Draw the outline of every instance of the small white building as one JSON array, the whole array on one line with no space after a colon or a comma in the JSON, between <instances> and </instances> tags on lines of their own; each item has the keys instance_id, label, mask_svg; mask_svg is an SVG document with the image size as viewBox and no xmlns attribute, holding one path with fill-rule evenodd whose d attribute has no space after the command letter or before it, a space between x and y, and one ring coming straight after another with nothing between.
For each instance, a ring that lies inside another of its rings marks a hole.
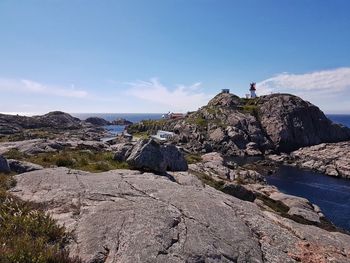
<instances>
[{"instance_id":1,"label":"small white building","mask_svg":"<svg viewBox=\"0 0 350 263\"><path fill-rule=\"evenodd\" d=\"M156 135L153 135L150 137L159 141L166 141L172 138L175 134L173 132L158 130Z\"/></svg>"}]
</instances>

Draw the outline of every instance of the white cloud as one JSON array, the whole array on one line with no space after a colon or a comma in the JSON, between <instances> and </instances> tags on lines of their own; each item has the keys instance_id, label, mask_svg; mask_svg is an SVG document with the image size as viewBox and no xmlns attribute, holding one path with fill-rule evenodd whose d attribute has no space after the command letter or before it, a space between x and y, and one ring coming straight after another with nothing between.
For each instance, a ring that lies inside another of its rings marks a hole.
<instances>
[{"instance_id":1,"label":"white cloud","mask_svg":"<svg viewBox=\"0 0 350 263\"><path fill-rule=\"evenodd\" d=\"M350 95L350 67L345 67L343 68L338 68L330 70L325 70L302 74L297 74L283 73L257 83L257 94L262 95L273 93L290 93L301 97L309 101L318 106L327 113L350 113L350 105L349 101Z\"/></svg>"},{"instance_id":2,"label":"white cloud","mask_svg":"<svg viewBox=\"0 0 350 263\"><path fill-rule=\"evenodd\" d=\"M261 95L273 92L289 92L300 96L313 97L311 96L317 97L334 96L345 92L350 93L350 68L337 68L337 69L312 72L313 73L297 74L283 73L257 83L257 87Z\"/></svg>"},{"instance_id":3,"label":"white cloud","mask_svg":"<svg viewBox=\"0 0 350 263\"><path fill-rule=\"evenodd\" d=\"M0 78L0 91L5 91L9 92L22 93L39 94L57 96L63 97L80 98L88 97L88 93L83 89L76 89L73 84L71 88L44 84L30 80L24 79L10 79Z\"/></svg>"},{"instance_id":4,"label":"white cloud","mask_svg":"<svg viewBox=\"0 0 350 263\"><path fill-rule=\"evenodd\" d=\"M183 85L178 85L173 89L172 89L161 84L157 78L153 78L148 81L139 81L127 84L131 87L127 90L127 94L143 100L155 103L159 105L163 105L162 109L173 111L177 111L184 112L193 110L197 110L201 106L205 105L212 96L204 93L202 90L200 82L194 84L189 86Z\"/></svg>"}]
</instances>

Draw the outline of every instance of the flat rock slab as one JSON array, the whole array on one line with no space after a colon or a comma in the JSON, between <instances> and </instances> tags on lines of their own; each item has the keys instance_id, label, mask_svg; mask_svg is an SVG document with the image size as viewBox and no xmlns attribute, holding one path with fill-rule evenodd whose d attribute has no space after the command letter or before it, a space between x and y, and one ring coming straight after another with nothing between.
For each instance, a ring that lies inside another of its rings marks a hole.
<instances>
[{"instance_id":1,"label":"flat rock slab","mask_svg":"<svg viewBox=\"0 0 350 263\"><path fill-rule=\"evenodd\" d=\"M192 176L184 172L174 176L183 178L178 182L173 182L166 177L158 176L153 174L127 170L118 170L96 174L72 170L65 168L53 168L16 175L17 186L10 191L16 195L26 200L46 203L48 211L62 224L72 231L75 238L70 245L71 255L78 255L86 262L235 262L324 262L350 262L350 236L335 232L330 232L311 226L301 225L290 220L282 218L272 213L260 210L254 203L245 202L206 186L199 185L196 180L183 180L185 176Z\"/></svg>"}]
</instances>

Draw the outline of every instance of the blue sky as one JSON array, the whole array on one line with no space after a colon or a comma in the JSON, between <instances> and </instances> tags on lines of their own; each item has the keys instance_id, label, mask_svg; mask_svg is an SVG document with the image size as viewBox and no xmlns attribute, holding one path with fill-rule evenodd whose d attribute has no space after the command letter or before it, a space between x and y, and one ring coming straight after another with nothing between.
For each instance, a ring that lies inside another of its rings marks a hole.
<instances>
[{"instance_id":1,"label":"blue sky","mask_svg":"<svg viewBox=\"0 0 350 263\"><path fill-rule=\"evenodd\" d=\"M350 15L350 0L320 0L290 1L284 0L241 0L127 0L123 1L63 0L0 0L0 91L1 97L0 112L44 113L53 110L61 110L69 112L160 112L193 110L203 105L223 88L230 88L233 93L244 97L251 81L257 81L258 94L267 94L273 92L288 92L296 94L318 105L323 110L329 113L350 113Z\"/></svg>"}]
</instances>

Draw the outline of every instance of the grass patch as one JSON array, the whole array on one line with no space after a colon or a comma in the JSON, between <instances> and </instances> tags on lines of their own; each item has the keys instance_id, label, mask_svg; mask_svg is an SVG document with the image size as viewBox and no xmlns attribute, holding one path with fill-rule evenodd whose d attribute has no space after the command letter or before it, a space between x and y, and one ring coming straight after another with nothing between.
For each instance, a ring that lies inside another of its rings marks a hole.
<instances>
[{"instance_id":1,"label":"grass patch","mask_svg":"<svg viewBox=\"0 0 350 263\"><path fill-rule=\"evenodd\" d=\"M257 106L255 105L244 105L242 108L243 111L247 113L249 113L255 116L257 113Z\"/></svg>"},{"instance_id":2,"label":"grass patch","mask_svg":"<svg viewBox=\"0 0 350 263\"><path fill-rule=\"evenodd\" d=\"M24 160L25 159L29 157L29 156L24 153L21 152L17 149L10 149L9 151L4 154L4 156L8 159Z\"/></svg>"},{"instance_id":3,"label":"grass patch","mask_svg":"<svg viewBox=\"0 0 350 263\"><path fill-rule=\"evenodd\" d=\"M197 154L187 154L186 153L185 158L188 164L194 164L202 161L202 159L201 155Z\"/></svg>"},{"instance_id":4,"label":"grass patch","mask_svg":"<svg viewBox=\"0 0 350 263\"><path fill-rule=\"evenodd\" d=\"M195 175L200 180L206 185L208 185L220 191L223 191L225 183L224 181L220 180L216 180L214 179L210 176L203 173L198 172L191 170L189 170L191 174Z\"/></svg>"},{"instance_id":5,"label":"grass patch","mask_svg":"<svg viewBox=\"0 0 350 263\"><path fill-rule=\"evenodd\" d=\"M128 164L125 162L118 162L113 159L114 155L112 152L101 152L86 150L72 150L68 149L57 152L51 153L41 153L34 156L30 156L22 153L17 150L12 149L4 155L6 156L4 157L19 160L23 160L38 164L46 168L54 166L63 167L87 171L92 172L103 172L111 170L120 169L128 169Z\"/></svg>"},{"instance_id":6,"label":"grass patch","mask_svg":"<svg viewBox=\"0 0 350 263\"><path fill-rule=\"evenodd\" d=\"M19 141L35 139L53 139L57 137L57 134L61 134L59 133L61 132L45 128L47 129L26 129L17 133L2 136L0 139L0 142L6 142Z\"/></svg>"},{"instance_id":7,"label":"grass patch","mask_svg":"<svg viewBox=\"0 0 350 263\"><path fill-rule=\"evenodd\" d=\"M133 132L133 137L137 139L148 139L149 137L149 136L148 132L135 132L134 134Z\"/></svg>"}]
</instances>

